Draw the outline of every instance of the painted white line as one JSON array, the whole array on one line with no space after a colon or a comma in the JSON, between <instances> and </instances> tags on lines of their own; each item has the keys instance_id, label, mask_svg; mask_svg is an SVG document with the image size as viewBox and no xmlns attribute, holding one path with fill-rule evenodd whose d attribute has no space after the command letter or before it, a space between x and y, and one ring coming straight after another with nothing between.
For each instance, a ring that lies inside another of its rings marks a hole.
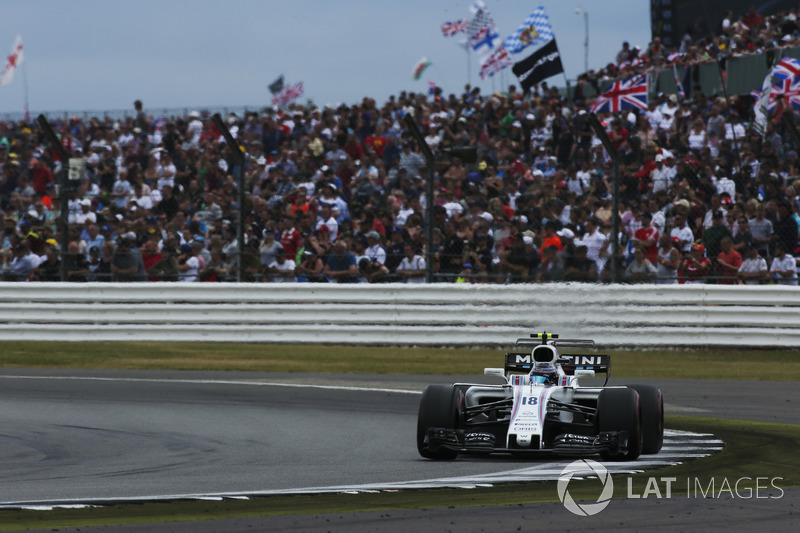
<instances>
[{"instance_id":1,"label":"painted white line","mask_svg":"<svg viewBox=\"0 0 800 533\"><path fill-rule=\"evenodd\" d=\"M257 496L303 494L338 493L353 493L433 488L472 488L502 483L556 480L570 461L560 461L514 470L478 475L399 482L374 483L357 485L300 488L237 492L192 494L153 495L127 498L36 501L20 502L0 502L0 508L36 508L41 509L72 506L102 505L114 502L137 502L187 499L204 500L239 499ZM610 474L632 474L669 465L680 464L686 459L705 457L721 451L722 441L714 439L714 434L689 432L674 430L665 430L663 451L659 454L640 461L614 463L605 465ZM233 380L134 378L77 376L44 376L0 375L0 379L58 380L146 383L210 384L306 388L332 390L377 392L420 395L421 391L381 388ZM689 453L672 454L667 452L684 450Z\"/></svg>"},{"instance_id":2,"label":"painted white line","mask_svg":"<svg viewBox=\"0 0 800 533\"><path fill-rule=\"evenodd\" d=\"M372 483L353 485L276 489L257 491L193 494L178 494L106 499L64 500L18 502L0 502L0 508L37 508L42 509L78 505L103 505L113 503L180 500L178 499L203 500L238 499L277 495L322 494L334 493L353 494L372 492L442 488L458 488L469 489L479 487L489 487L499 484L540 481L553 481L558 479L570 460L560 460L543 464L538 464L523 468L483 474L397 482ZM683 463L688 459L707 457L721 451L718 447L698 446L690 449L695 453L683 453L674 455L662 452L652 456L645 456L636 461L604 463L610 474L634 474L650 470ZM665 430L665 449L696 435L687 432L672 430Z\"/></svg>"},{"instance_id":3,"label":"painted white line","mask_svg":"<svg viewBox=\"0 0 800 533\"><path fill-rule=\"evenodd\" d=\"M380 392L421 395L421 391L402 389L324 385L296 383L229 380L189 379L143 378L102 377L84 376L36 376L14 375L0 375L0 379L58 380L63 381L75 380L80 381L117 382L140 383L157 383L231 385L258 386L302 388L364 392Z\"/></svg>"}]
</instances>

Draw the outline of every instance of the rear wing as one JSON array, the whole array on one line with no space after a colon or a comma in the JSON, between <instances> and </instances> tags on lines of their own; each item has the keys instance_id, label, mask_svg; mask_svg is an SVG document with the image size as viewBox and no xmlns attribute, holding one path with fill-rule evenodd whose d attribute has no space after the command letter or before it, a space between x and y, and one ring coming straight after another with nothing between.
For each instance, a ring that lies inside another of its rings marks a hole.
<instances>
[{"instance_id":1,"label":"rear wing","mask_svg":"<svg viewBox=\"0 0 800 533\"><path fill-rule=\"evenodd\" d=\"M518 338L514 346L523 347L534 346L544 344L549 344L556 347L577 348L587 348L592 349L596 348L594 340L582 339L560 339L558 334L549 334L545 332L529 334L531 336L524 338Z\"/></svg>"},{"instance_id":2,"label":"rear wing","mask_svg":"<svg viewBox=\"0 0 800 533\"><path fill-rule=\"evenodd\" d=\"M575 370L592 370L596 373L606 374L606 384L610 375L611 360L610 355L604 354L570 354L559 356L558 362L562 369L566 375L574 375ZM530 352L507 352L505 355L505 362L504 369L506 373L529 373L533 366L532 356Z\"/></svg>"},{"instance_id":3,"label":"rear wing","mask_svg":"<svg viewBox=\"0 0 800 533\"><path fill-rule=\"evenodd\" d=\"M560 356L558 361L566 375L573 375L575 370L582 369L592 370L596 373L601 373L610 374L611 359L610 355L600 354L569 354Z\"/></svg>"}]
</instances>

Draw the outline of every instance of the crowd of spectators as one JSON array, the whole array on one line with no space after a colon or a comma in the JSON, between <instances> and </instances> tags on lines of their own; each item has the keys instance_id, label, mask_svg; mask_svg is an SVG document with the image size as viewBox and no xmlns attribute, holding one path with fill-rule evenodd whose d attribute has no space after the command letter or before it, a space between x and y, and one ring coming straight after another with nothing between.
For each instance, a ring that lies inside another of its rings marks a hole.
<instances>
[{"instance_id":1,"label":"crowd of spectators","mask_svg":"<svg viewBox=\"0 0 800 533\"><path fill-rule=\"evenodd\" d=\"M686 28L680 41L675 47L666 47L658 36L643 48L625 41L615 59L602 68L589 71L578 77L579 86L584 83L593 85L596 93L600 81L652 72L675 65L688 67L719 60L721 68L725 70L727 58L745 55L762 54L773 55L777 49L800 45L800 8L793 11L785 11L763 16L753 7L737 18L731 10L725 12L720 23L710 30L705 24L705 19L699 18L694 26Z\"/></svg>"},{"instance_id":2,"label":"crowd of spectators","mask_svg":"<svg viewBox=\"0 0 800 533\"><path fill-rule=\"evenodd\" d=\"M546 282L550 281L609 282L615 270L621 282L797 284L800 172L796 148L784 123L771 121L764 139L747 125L752 110L748 96L727 99L698 91L683 101L675 94L652 97L647 109L600 115L611 142L621 155L618 212L612 210L612 164L587 118L589 99L570 100L543 84L527 95L510 86L506 92L487 94L467 85L460 94L402 92L379 105L368 97L358 104L320 107L298 104L225 117L225 123L244 151L244 205L237 205L237 160L207 113L194 111L184 116L150 116L138 100L130 118L73 118L53 123L65 149L86 159L85 173L59 194L69 194L68 226L61 225L55 182L64 165L34 122L0 123L0 206L3 228L0 238L0 271L4 280L31 281L60 280L63 269L69 281L225 281L240 278L252 282L425 282L426 162L403 117L414 116L434 156L433 267L436 281L471 283ZM612 253L609 236L615 214L620 227L618 252ZM239 252L236 224L239 209L243 210L245 247ZM729 32L745 33L737 22Z\"/></svg>"}]
</instances>

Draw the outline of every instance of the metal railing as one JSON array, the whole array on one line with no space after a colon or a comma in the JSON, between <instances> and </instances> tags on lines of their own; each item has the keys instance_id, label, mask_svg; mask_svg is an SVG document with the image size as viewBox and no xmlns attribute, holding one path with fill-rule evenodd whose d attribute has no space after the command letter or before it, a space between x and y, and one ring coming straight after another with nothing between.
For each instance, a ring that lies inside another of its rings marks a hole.
<instances>
[{"instance_id":1,"label":"metal railing","mask_svg":"<svg viewBox=\"0 0 800 533\"><path fill-rule=\"evenodd\" d=\"M540 284L536 285L388 284L144 283L0 283L0 340L79 341L158 341L308 343L493 346L509 345L517 338L534 331L554 331L566 337L595 339L599 347L692 347L715 346L750 347L800 347L800 288L783 286L659 285Z\"/></svg>"}]
</instances>

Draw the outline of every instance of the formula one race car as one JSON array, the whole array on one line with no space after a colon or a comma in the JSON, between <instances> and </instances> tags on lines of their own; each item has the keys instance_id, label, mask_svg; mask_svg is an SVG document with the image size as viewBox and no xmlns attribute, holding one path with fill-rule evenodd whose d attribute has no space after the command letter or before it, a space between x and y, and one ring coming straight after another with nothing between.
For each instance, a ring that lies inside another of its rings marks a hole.
<instances>
[{"instance_id":1,"label":"formula one race car","mask_svg":"<svg viewBox=\"0 0 800 533\"><path fill-rule=\"evenodd\" d=\"M560 348L595 349L593 340L559 340L558 335L542 333L517 340L515 352L505 353L505 368L485 368L484 374L502 377L506 382L500 385L458 383L451 385L430 385L423 393L418 414L417 447L423 457L438 460L454 459L460 453L544 454L579 457L597 455L607 460L635 460L641 454L656 454L661 450L664 430L662 393L659 388L647 385L606 386L610 375L610 356L581 353L561 355ZM605 382L599 386L580 386L579 379L595 377L599 373L605 374Z\"/></svg>"}]
</instances>

